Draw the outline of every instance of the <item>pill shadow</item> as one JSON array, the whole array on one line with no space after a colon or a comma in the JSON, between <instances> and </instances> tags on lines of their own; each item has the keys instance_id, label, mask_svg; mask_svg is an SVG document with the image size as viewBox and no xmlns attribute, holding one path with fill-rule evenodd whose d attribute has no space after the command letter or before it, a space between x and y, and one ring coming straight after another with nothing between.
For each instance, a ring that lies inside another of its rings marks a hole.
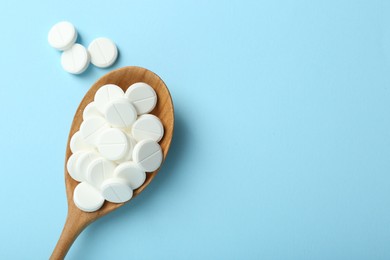
<instances>
[{"instance_id":1,"label":"pill shadow","mask_svg":"<svg viewBox=\"0 0 390 260\"><path fill-rule=\"evenodd\" d=\"M75 243L78 245L71 249L73 255L78 259L90 259L90 252L94 251L99 240L104 238L105 229L119 221L125 221L131 223L131 218L134 212L140 213L150 207L147 205L154 199L158 198L158 195L166 190L176 188L169 184L173 181L171 181L179 172L179 164L184 163L187 149L189 148L188 144L190 140L190 136L188 134L188 127L184 115L181 114L179 109L175 108L175 124L174 133L170 149L167 157L159 172L149 186L142 193L129 203L95 222L85 229L83 234Z\"/></svg>"},{"instance_id":2,"label":"pill shadow","mask_svg":"<svg viewBox=\"0 0 390 260\"><path fill-rule=\"evenodd\" d=\"M85 33L82 31L81 32L79 28L78 31L78 33L76 43L78 43L86 47L86 49L88 45L87 41L86 43L83 36L81 36Z\"/></svg>"}]
</instances>

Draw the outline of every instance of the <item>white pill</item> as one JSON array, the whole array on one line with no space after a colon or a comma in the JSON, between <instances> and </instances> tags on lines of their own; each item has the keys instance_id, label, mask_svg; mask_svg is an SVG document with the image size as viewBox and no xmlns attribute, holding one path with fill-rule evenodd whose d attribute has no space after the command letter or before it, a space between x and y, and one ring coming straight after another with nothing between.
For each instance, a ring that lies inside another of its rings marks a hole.
<instances>
[{"instance_id":1,"label":"white pill","mask_svg":"<svg viewBox=\"0 0 390 260\"><path fill-rule=\"evenodd\" d=\"M81 182L83 183L78 184L75 189L74 191L73 198L75 205L81 210L87 212L93 212L99 209L100 209L104 202L104 199L100 192L95 188L89 184L85 182Z\"/></svg>"},{"instance_id":2,"label":"white pill","mask_svg":"<svg viewBox=\"0 0 390 260\"><path fill-rule=\"evenodd\" d=\"M109 102L109 103L106 107L104 113L106 120L113 126L126 128L124 127L129 127L133 124L137 117L137 113L134 107L127 98L119 98Z\"/></svg>"},{"instance_id":3,"label":"white pill","mask_svg":"<svg viewBox=\"0 0 390 260\"><path fill-rule=\"evenodd\" d=\"M93 152L89 151L91 152L86 152L79 156L76 165L76 170L79 175L79 176L82 181L86 180L86 176L87 170L90 164L96 159L100 157L96 152Z\"/></svg>"},{"instance_id":4,"label":"white pill","mask_svg":"<svg viewBox=\"0 0 390 260\"><path fill-rule=\"evenodd\" d=\"M145 114L145 115L140 116L134 123L132 127L132 136L138 141L146 139L150 139L155 141L158 142L160 141L164 134L164 129L162 124L159 118L153 115L149 114Z\"/></svg>"},{"instance_id":5,"label":"white pill","mask_svg":"<svg viewBox=\"0 0 390 260\"><path fill-rule=\"evenodd\" d=\"M88 144L96 145L98 137L103 131L109 127L107 123L104 118L98 117L92 117L88 119L84 121L83 121L80 127L80 131L81 135Z\"/></svg>"},{"instance_id":6,"label":"white pill","mask_svg":"<svg viewBox=\"0 0 390 260\"><path fill-rule=\"evenodd\" d=\"M132 162L125 162L116 167L115 171L114 172L114 176L126 180L127 184L134 190L138 188L144 183L146 178L146 174L136 163Z\"/></svg>"},{"instance_id":7,"label":"white pill","mask_svg":"<svg viewBox=\"0 0 390 260\"><path fill-rule=\"evenodd\" d=\"M163 157L162 152L160 145L156 142L152 140L148 139L146 139L139 142L138 142L134 148L133 153L133 159L144 171L149 172L155 171L155 170L159 168L162 162Z\"/></svg>"},{"instance_id":8,"label":"white pill","mask_svg":"<svg viewBox=\"0 0 390 260\"><path fill-rule=\"evenodd\" d=\"M143 82L139 82L134 84L133 84L126 90L125 97L127 97L132 103L136 109L138 114L139 115L143 114L148 113L153 110L156 105L157 101L157 97L156 93L153 88L149 85Z\"/></svg>"},{"instance_id":9,"label":"white pill","mask_svg":"<svg viewBox=\"0 0 390 260\"><path fill-rule=\"evenodd\" d=\"M80 156L84 154L84 152L75 152L68 158L67 165L67 170L70 176L75 180L80 182L83 180L82 176L77 170L77 162Z\"/></svg>"},{"instance_id":10,"label":"white pill","mask_svg":"<svg viewBox=\"0 0 390 260\"><path fill-rule=\"evenodd\" d=\"M87 171L86 180L96 188L100 188L102 182L109 178L113 176L113 173L115 169L116 165L112 162L106 159L102 158L98 158L93 161L88 167Z\"/></svg>"},{"instance_id":11,"label":"white pill","mask_svg":"<svg viewBox=\"0 0 390 260\"><path fill-rule=\"evenodd\" d=\"M48 36L48 41L51 46L56 49L61 50L66 50L70 48L75 42L77 38L77 32L75 28L71 23L66 21L62 21L54 25L50 30Z\"/></svg>"},{"instance_id":12,"label":"white pill","mask_svg":"<svg viewBox=\"0 0 390 260\"><path fill-rule=\"evenodd\" d=\"M133 194L133 193L132 189L128 186L126 181L122 179L118 178L110 178L102 183L101 188L102 194L105 200L115 203L122 203L127 201L131 199Z\"/></svg>"},{"instance_id":13,"label":"white pill","mask_svg":"<svg viewBox=\"0 0 390 260\"><path fill-rule=\"evenodd\" d=\"M124 92L119 86L112 84L108 84L99 88L95 94L94 101L95 101L95 105L98 110L103 113L107 104L112 100L119 98L121 98L124 96Z\"/></svg>"},{"instance_id":14,"label":"white pill","mask_svg":"<svg viewBox=\"0 0 390 260\"><path fill-rule=\"evenodd\" d=\"M103 116L99 110L97 108L95 104L95 102L91 102L84 108L83 115L83 120L90 119L88 118L95 117L103 117Z\"/></svg>"},{"instance_id":15,"label":"white pill","mask_svg":"<svg viewBox=\"0 0 390 260\"><path fill-rule=\"evenodd\" d=\"M84 46L83 46L79 44L74 44L71 48L63 52L61 56L61 64L64 70L70 73L75 74L79 74L83 72L87 69L90 62L90 58L88 53Z\"/></svg>"},{"instance_id":16,"label":"white pill","mask_svg":"<svg viewBox=\"0 0 390 260\"><path fill-rule=\"evenodd\" d=\"M87 143L86 143L81 134L80 131L76 131L78 132L74 133L70 141L70 148L73 154L74 153L80 151L86 151L93 150L94 148L93 146Z\"/></svg>"},{"instance_id":17,"label":"white pill","mask_svg":"<svg viewBox=\"0 0 390 260\"><path fill-rule=\"evenodd\" d=\"M90 54L91 58L91 63L96 66L101 68L105 68L110 66L116 61L118 54L118 52L117 47L113 41L107 38L100 37L92 41L88 47L88 50Z\"/></svg>"},{"instance_id":18,"label":"white pill","mask_svg":"<svg viewBox=\"0 0 390 260\"><path fill-rule=\"evenodd\" d=\"M121 130L114 128L110 128L105 130L101 133L97 142L97 148L101 155L110 160L119 160L124 157L127 153L129 146L127 138L125 134Z\"/></svg>"},{"instance_id":19,"label":"white pill","mask_svg":"<svg viewBox=\"0 0 390 260\"><path fill-rule=\"evenodd\" d=\"M133 158L132 157L133 150L136 144L137 143L135 139L131 137L131 135L125 132L127 138L128 144L128 150L124 157L118 160L116 160L116 163L121 163L129 161Z\"/></svg>"}]
</instances>

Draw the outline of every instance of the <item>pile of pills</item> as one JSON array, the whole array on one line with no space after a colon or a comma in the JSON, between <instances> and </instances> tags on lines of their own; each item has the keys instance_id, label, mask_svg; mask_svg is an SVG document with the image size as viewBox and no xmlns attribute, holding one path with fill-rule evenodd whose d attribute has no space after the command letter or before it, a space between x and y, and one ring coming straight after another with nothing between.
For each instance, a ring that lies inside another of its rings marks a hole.
<instances>
[{"instance_id":1,"label":"pile of pills","mask_svg":"<svg viewBox=\"0 0 390 260\"><path fill-rule=\"evenodd\" d=\"M78 34L74 25L67 21L63 21L54 25L50 30L48 36L48 43L54 48L63 52L61 56L61 64L65 71L74 74L79 74L85 71L89 67L90 62L97 67L104 68L108 67L115 63L118 55L118 50L115 43L110 39L101 37L96 39L91 42L87 50L83 45L76 43L77 37Z\"/></svg>"},{"instance_id":2,"label":"pile of pills","mask_svg":"<svg viewBox=\"0 0 390 260\"><path fill-rule=\"evenodd\" d=\"M115 203L126 202L132 198L133 191L141 186L146 178L146 172L153 172L159 168L163 159L162 149L158 143L164 135L164 128L159 118L149 113L153 110L157 102L157 96L153 88L146 83L138 82L130 86L125 93L119 86L112 84L105 85L98 89L94 97L94 101L88 104L83 111L83 120L78 131L70 139L70 148L72 153L67 162L67 169L70 176L79 183L74 191L73 197L75 205L80 209L87 212L97 211L103 204L105 200Z\"/></svg>"}]
</instances>

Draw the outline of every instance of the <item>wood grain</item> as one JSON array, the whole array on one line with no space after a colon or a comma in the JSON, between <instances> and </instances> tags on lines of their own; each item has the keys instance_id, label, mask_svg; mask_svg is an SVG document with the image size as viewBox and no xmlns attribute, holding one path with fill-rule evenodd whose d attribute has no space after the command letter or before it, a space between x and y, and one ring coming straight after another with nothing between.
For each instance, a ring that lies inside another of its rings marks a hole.
<instances>
[{"instance_id":1,"label":"wood grain","mask_svg":"<svg viewBox=\"0 0 390 260\"><path fill-rule=\"evenodd\" d=\"M174 110L172 100L168 89L163 81L154 73L146 69L139 67L130 66L118 69L108 73L97 81L86 94L79 106L75 114L74 119L69 134L66 151L65 164L72 153L69 146L70 139L75 132L78 131L83 119L81 114L88 103L92 102L96 91L102 86L106 84L116 84L125 91L131 84L138 82L144 82L153 87L157 94L158 99L156 107L151 113L159 117L164 127L164 135L160 143L165 161L172 139L174 126ZM94 221L103 216L124 205L125 203L114 204L106 201L101 209L95 212L90 213L84 212L77 208L73 201L73 192L78 183L69 176L65 165L65 180L68 208L68 212L65 224L59 240L50 258L51 259L64 259L69 249L74 241L84 228ZM159 169L151 173L147 173L147 177L145 183L139 188L134 191L133 197L139 195L149 184L154 179Z\"/></svg>"}]
</instances>

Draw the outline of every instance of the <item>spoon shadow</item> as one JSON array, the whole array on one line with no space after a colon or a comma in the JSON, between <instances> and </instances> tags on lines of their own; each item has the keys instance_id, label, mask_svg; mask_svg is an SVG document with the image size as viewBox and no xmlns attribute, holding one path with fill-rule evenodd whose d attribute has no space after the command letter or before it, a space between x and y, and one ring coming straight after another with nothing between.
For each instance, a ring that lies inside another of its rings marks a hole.
<instances>
[{"instance_id":1,"label":"spoon shadow","mask_svg":"<svg viewBox=\"0 0 390 260\"><path fill-rule=\"evenodd\" d=\"M188 138L188 127L184 116L180 114L180 109L177 109L175 115L175 128L169 154L163 164L161 169L151 184L152 185L141 194L132 200L126 205L117 209L113 212L91 224L78 239L77 246L73 248L72 253L68 256L77 255L77 259L81 258L86 260L91 259L91 254L99 240L104 236L105 229L109 226L114 224L111 222L128 221L134 211L141 212L144 207L148 207L148 203L155 198L158 198L158 194L163 192L167 189L175 189L168 184L173 182L171 180L177 174L175 169L177 169L179 164L184 161L183 157L186 153Z\"/></svg>"}]
</instances>

